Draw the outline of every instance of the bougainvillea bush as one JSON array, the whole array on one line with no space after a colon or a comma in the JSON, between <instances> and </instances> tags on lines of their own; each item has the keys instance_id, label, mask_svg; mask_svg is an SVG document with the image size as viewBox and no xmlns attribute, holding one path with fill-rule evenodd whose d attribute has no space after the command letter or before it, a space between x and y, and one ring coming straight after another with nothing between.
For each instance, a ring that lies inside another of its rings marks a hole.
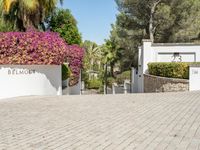
<instances>
[{"instance_id":1,"label":"bougainvillea bush","mask_svg":"<svg viewBox=\"0 0 200 150\"><path fill-rule=\"evenodd\" d=\"M82 67L82 63L84 54L84 49L81 48L77 45L69 45L68 48L67 59L69 63L69 66L72 72L72 74L75 76L72 76L70 83L71 86L77 83L79 78L80 68Z\"/></svg>"},{"instance_id":2,"label":"bougainvillea bush","mask_svg":"<svg viewBox=\"0 0 200 150\"><path fill-rule=\"evenodd\" d=\"M83 54L84 54L84 50L78 46L74 45L71 46L66 43L57 33L51 32L45 32L29 31L27 32L5 32L7 33L0 32L0 64L7 65L7 64L14 65L60 65L64 63L62 62L68 61L74 78L78 78L82 64Z\"/></svg>"}]
</instances>

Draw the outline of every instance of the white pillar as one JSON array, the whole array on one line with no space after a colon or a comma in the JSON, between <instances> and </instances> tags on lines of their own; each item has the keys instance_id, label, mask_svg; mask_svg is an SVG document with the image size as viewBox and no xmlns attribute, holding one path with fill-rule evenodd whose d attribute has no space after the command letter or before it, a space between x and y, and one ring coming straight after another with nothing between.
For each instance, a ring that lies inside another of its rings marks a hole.
<instances>
[{"instance_id":1,"label":"white pillar","mask_svg":"<svg viewBox=\"0 0 200 150\"><path fill-rule=\"evenodd\" d=\"M189 90L192 91L199 91L200 89L200 83L199 85L200 81L200 65L196 64L198 65L191 65L189 71L190 69L189 84Z\"/></svg>"},{"instance_id":2,"label":"white pillar","mask_svg":"<svg viewBox=\"0 0 200 150\"><path fill-rule=\"evenodd\" d=\"M143 73L148 73L148 63L152 62L153 55L152 44L151 40L147 39L144 39L143 41L142 56L142 67Z\"/></svg>"},{"instance_id":3,"label":"white pillar","mask_svg":"<svg viewBox=\"0 0 200 150\"><path fill-rule=\"evenodd\" d=\"M81 81L81 94L84 94L85 88L85 82L83 81Z\"/></svg>"},{"instance_id":4,"label":"white pillar","mask_svg":"<svg viewBox=\"0 0 200 150\"><path fill-rule=\"evenodd\" d=\"M138 47L138 71L137 78L138 76L137 80L138 88L137 86L137 91L138 93L142 93L143 91L143 45L142 47Z\"/></svg>"},{"instance_id":5,"label":"white pillar","mask_svg":"<svg viewBox=\"0 0 200 150\"><path fill-rule=\"evenodd\" d=\"M124 81L124 94L127 94L127 90L126 81Z\"/></svg>"},{"instance_id":6,"label":"white pillar","mask_svg":"<svg viewBox=\"0 0 200 150\"><path fill-rule=\"evenodd\" d=\"M139 47L138 65L138 92L143 93L144 91L144 78L143 74L148 73L148 63L152 62L153 54L152 44L151 40L147 39L144 39L143 42L143 46L141 47Z\"/></svg>"},{"instance_id":7,"label":"white pillar","mask_svg":"<svg viewBox=\"0 0 200 150\"><path fill-rule=\"evenodd\" d=\"M131 93L137 93L138 91L138 78L137 69L132 67L131 72L132 70L131 77Z\"/></svg>"},{"instance_id":8,"label":"white pillar","mask_svg":"<svg viewBox=\"0 0 200 150\"><path fill-rule=\"evenodd\" d=\"M115 89L115 84L112 84L112 94L116 94Z\"/></svg>"}]
</instances>

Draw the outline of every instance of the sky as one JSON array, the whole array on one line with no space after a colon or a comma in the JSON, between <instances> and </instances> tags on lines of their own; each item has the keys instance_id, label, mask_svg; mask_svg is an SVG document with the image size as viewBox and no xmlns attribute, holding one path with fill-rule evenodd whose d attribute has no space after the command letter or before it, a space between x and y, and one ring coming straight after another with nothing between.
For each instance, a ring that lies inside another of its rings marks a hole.
<instances>
[{"instance_id":1,"label":"sky","mask_svg":"<svg viewBox=\"0 0 200 150\"><path fill-rule=\"evenodd\" d=\"M64 4L63 4L62 8L66 8L70 9L73 15L77 21L79 30L81 32L83 40L89 40L97 43L98 44L103 44L105 39L109 38L112 23L115 23L116 19L117 10L117 6L115 2L115 0L64 0Z\"/></svg>"}]
</instances>

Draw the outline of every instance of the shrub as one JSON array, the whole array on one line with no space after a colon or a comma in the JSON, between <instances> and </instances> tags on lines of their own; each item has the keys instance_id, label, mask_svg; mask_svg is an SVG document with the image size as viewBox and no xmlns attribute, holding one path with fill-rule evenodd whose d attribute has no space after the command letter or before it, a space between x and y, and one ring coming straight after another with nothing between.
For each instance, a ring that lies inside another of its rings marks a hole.
<instances>
[{"instance_id":1,"label":"shrub","mask_svg":"<svg viewBox=\"0 0 200 150\"><path fill-rule=\"evenodd\" d=\"M108 77L107 79L107 83L109 87L112 87L112 84L116 82L116 79L112 77Z\"/></svg>"},{"instance_id":2,"label":"shrub","mask_svg":"<svg viewBox=\"0 0 200 150\"><path fill-rule=\"evenodd\" d=\"M62 67L62 80L67 80L71 75L71 71L69 67L67 66L69 65L63 64Z\"/></svg>"},{"instance_id":3,"label":"shrub","mask_svg":"<svg viewBox=\"0 0 200 150\"><path fill-rule=\"evenodd\" d=\"M172 62L168 63L150 63L148 64L148 68L149 74L157 76L172 78L189 79L189 67L191 64L195 64L197 63L193 63L177 62Z\"/></svg>"},{"instance_id":4,"label":"shrub","mask_svg":"<svg viewBox=\"0 0 200 150\"><path fill-rule=\"evenodd\" d=\"M84 50L77 45L69 45L57 34L59 33L49 32L40 32L29 30L31 31L25 32L4 32L6 33L1 32L0 35L0 64L7 65L5 64L16 65L60 65L64 63L65 61L69 62L69 66L72 72L72 76L73 82L70 82L71 86L77 83L78 81L80 70L82 66L82 61L84 53Z\"/></svg>"},{"instance_id":5,"label":"shrub","mask_svg":"<svg viewBox=\"0 0 200 150\"><path fill-rule=\"evenodd\" d=\"M94 80L89 80L88 83L88 89L98 89L102 86L102 82L101 81L97 79L92 79Z\"/></svg>"},{"instance_id":6,"label":"shrub","mask_svg":"<svg viewBox=\"0 0 200 150\"><path fill-rule=\"evenodd\" d=\"M62 64L65 60L68 48L67 44L65 42L57 33L47 32L41 32L31 31L29 32L10 32L0 33L0 64L4 64L23 65L58 65Z\"/></svg>"},{"instance_id":7,"label":"shrub","mask_svg":"<svg viewBox=\"0 0 200 150\"><path fill-rule=\"evenodd\" d=\"M69 63L69 66L71 70L72 74L72 76L70 80L70 86L72 86L78 83L79 79L79 75L81 71L82 65L84 54L84 49L79 47L78 45L69 45L68 47L67 56L66 58Z\"/></svg>"},{"instance_id":8,"label":"shrub","mask_svg":"<svg viewBox=\"0 0 200 150\"><path fill-rule=\"evenodd\" d=\"M124 80L130 80L131 72L132 71L126 71L122 73L118 75L117 74L116 80L118 84L123 84L124 82Z\"/></svg>"}]
</instances>

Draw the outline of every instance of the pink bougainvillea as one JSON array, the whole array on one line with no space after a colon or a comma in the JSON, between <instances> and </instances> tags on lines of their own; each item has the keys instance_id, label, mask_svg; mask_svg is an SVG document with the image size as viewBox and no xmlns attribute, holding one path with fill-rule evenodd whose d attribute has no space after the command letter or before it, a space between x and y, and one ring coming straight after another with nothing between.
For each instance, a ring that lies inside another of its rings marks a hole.
<instances>
[{"instance_id":1,"label":"pink bougainvillea","mask_svg":"<svg viewBox=\"0 0 200 150\"><path fill-rule=\"evenodd\" d=\"M78 45L70 45L69 47L68 45L67 59L69 63L69 66L74 76L71 78L70 85L73 85L77 83L79 78L79 74L81 70L80 69L82 66L82 62L84 54L84 49L79 47Z\"/></svg>"},{"instance_id":2,"label":"pink bougainvillea","mask_svg":"<svg viewBox=\"0 0 200 150\"><path fill-rule=\"evenodd\" d=\"M1 33L0 31L0 64L23 65L59 65L66 61L69 62L69 65L72 71L74 77L76 78L79 76L81 65L82 67L82 62L84 50L78 46L76 45L71 45L73 46L67 45L67 44L57 33L51 32L44 32L30 31L28 32L11 32Z\"/></svg>"}]
</instances>

